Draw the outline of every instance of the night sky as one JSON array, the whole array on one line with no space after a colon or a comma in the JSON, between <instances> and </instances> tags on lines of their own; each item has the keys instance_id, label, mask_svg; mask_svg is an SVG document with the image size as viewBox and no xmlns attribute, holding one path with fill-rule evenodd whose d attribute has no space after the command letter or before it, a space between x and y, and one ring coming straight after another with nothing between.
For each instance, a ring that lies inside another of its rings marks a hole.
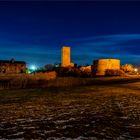
<instances>
[{"instance_id":1,"label":"night sky","mask_svg":"<svg viewBox=\"0 0 140 140\"><path fill-rule=\"evenodd\" d=\"M122 64L127 63L136 64L140 64L140 2L133 2L131 1L127 2L107 1L109 2L102 1L96 2L98 1L76 1L78 2L70 1L65 2L55 1L29 2L0 2L0 59L5 60L3 59L10 60L12 57L16 60L21 60L26 61L28 66L33 64L37 66L42 66L46 64L55 63L61 63L61 47L64 45L71 46L72 62L85 65L86 64L92 64L93 60L101 58L120 58Z\"/></svg>"}]
</instances>

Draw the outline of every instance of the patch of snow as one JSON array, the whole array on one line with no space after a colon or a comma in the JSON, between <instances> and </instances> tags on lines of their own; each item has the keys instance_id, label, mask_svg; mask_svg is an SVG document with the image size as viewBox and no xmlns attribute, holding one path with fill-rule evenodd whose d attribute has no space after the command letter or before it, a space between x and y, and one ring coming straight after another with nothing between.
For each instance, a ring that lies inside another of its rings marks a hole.
<instances>
[{"instance_id":1,"label":"patch of snow","mask_svg":"<svg viewBox=\"0 0 140 140\"><path fill-rule=\"evenodd\" d=\"M87 127L91 125L87 124L85 126Z\"/></svg>"},{"instance_id":2,"label":"patch of snow","mask_svg":"<svg viewBox=\"0 0 140 140\"><path fill-rule=\"evenodd\" d=\"M74 127L71 125L66 125L61 128L64 129L65 129L69 127Z\"/></svg>"},{"instance_id":3,"label":"patch of snow","mask_svg":"<svg viewBox=\"0 0 140 140\"><path fill-rule=\"evenodd\" d=\"M119 118L124 119L125 119L125 120L129 118L126 116L124 116Z\"/></svg>"},{"instance_id":4,"label":"patch of snow","mask_svg":"<svg viewBox=\"0 0 140 140\"><path fill-rule=\"evenodd\" d=\"M46 139L48 140L99 140L95 137L86 137L88 138L81 136L80 136L76 138L71 138L63 137L59 138L55 137L50 137Z\"/></svg>"},{"instance_id":5,"label":"patch of snow","mask_svg":"<svg viewBox=\"0 0 140 140\"><path fill-rule=\"evenodd\" d=\"M54 122L56 123L54 124L61 124L69 121L67 120L58 120Z\"/></svg>"},{"instance_id":6,"label":"patch of snow","mask_svg":"<svg viewBox=\"0 0 140 140\"><path fill-rule=\"evenodd\" d=\"M20 132L13 134L7 136L16 136L23 135L25 133L23 132Z\"/></svg>"},{"instance_id":7,"label":"patch of snow","mask_svg":"<svg viewBox=\"0 0 140 140\"><path fill-rule=\"evenodd\" d=\"M70 121L73 121L77 119L72 117L68 120Z\"/></svg>"},{"instance_id":8,"label":"patch of snow","mask_svg":"<svg viewBox=\"0 0 140 140\"><path fill-rule=\"evenodd\" d=\"M50 131L45 131L45 135L46 134L52 133L57 131L55 130L48 130Z\"/></svg>"},{"instance_id":9,"label":"patch of snow","mask_svg":"<svg viewBox=\"0 0 140 140\"><path fill-rule=\"evenodd\" d=\"M96 121L91 121L92 124L95 124Z\"/></svg>"},{"instance_id":10,"label":"patch of snow","mask_svg":"<svg viewBox=\"0 0 140 140\"><path fill-rule=\"evenodd\" d=\"M10 139L13 140L25 140L25 138L13 138L15 139ZM6 138L5 140L7 140ZM2 138L2 140L3 140L3 139Z\"/></svg>"},{"instance_id":11,"label":"patch of snow","mask_svg":"<svg viewBox=\"0 0 140 140\"><path fill-rule=\"evenodd\" d=\"M24 126L23 129L26 130L24 129L29 130L34 129L36 128L31 126L27 127L29 126Z\"/></svg>"}]
</instances>

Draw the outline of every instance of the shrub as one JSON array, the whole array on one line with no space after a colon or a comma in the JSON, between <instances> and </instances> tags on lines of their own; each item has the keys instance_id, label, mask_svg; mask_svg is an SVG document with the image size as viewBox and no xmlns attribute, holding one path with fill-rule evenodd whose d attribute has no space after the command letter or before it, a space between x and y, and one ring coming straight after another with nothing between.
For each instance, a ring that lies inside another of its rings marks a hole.
<instances>
[{"instance_id":1,"label":"shrub","mask_svg":"<svg viewBox=\"0 0 140 140\"><path fill-rule=\"evenodd\" d=\"M81 72L78 68L72 67L58 67L60 68L56 68L56 72L59 77L80 77L82 73Z\"/></svg>"},{"instance_id":2,"label":"shrub","mask_svg":"<svg viewBox=\"0 0 140 140\"><path fill-rule=\"evenodd\" d=\"M121 76L125 75L124 71L120 70L108 69L105 71L105 76Z\"/></svg>"},{"instance_id":3,"label":"shrub","mask_svg":"<svg viewBox=\"0 0 140 140\"><path fill-rule=\"evenodd\" d=\"M133 69L134 71L133 65L129 64L126 64L121 66L121 70L123 70L125 72L133 72Z\"/></svg>"}]
</instances>

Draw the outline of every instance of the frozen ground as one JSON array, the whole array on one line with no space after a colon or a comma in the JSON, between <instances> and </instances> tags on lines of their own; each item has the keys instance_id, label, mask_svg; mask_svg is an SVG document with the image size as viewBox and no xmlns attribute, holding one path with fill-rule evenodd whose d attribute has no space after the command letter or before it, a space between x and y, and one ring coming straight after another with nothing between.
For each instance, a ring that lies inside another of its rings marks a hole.
<instances>
[{"instance_id":1,"label":"frozen ground","mask_svg":"<svg viewBox=\"0 0 140 140\"><path fill-rule=\"evenodd\" d=\"M128 140L133 139L140 140L140 82L134 82L132 83L121 83L91 86L87 86L71 88L63 89L37 89L11 90L0 91L0 139L32 139L65 140L65 139L69 140L73 139L78 140L96 140L101 139Z\"/></svg>"}]
</instances>

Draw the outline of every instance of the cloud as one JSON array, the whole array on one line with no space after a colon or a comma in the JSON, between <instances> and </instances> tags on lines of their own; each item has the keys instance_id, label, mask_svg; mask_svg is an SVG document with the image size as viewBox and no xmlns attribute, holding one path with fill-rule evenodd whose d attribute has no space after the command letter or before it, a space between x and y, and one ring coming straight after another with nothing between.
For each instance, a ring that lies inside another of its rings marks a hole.
<instances>
[{"instance_id":1,"label":"cloud","mask_svg":"<svg viewBox=\"0 0 140 140\"><path fill-rule=\"evenodd\" d=\"M77 57L74 57L75 61L78 61L78 57L81 62L81 54L83 58L83 61L88 58L91 60L95 59L104 58L120 58L123 64L124 63L130 62L133 63L138 63L138 59L140 55L140 34L116 34L112 35L108 35L92 37L83 38L71 40L70 43L71 46L75 56L77 55Z\"/></svg>"},{"instance_id":2,"label":"cloud","mask_svg":"<svg viewBox=\"0 0 140 140\"><path fill-rule=\"evenodd\" d=\"M57 50L53 47L47 46L49 47L44 46L32 45L29 44L25 45L19 44L21 43L6 41L0 41L0 59L2 60L6 59L7 60L11 60L9 59L14 58L16 60L21 60L26 61L30 66L30 64L35 63L40 66L45 65L43 64L51 63L60 62L60 50Z\"/></svg>"},{"instance_id":3,"label":"cloud","mask_svg":"<svg viewBox=\"0 0 140 140\"><path fill-rule=\"evenodd\" d=\"M109 41L113 40L111 41L119 40L117 41L121 40L119 41L123 40L121 41L127 40L140 39L140 34L114 34L112 35L107 35L99 36L87 37L83 38L71 39L70 41L78 42L85 41L97 41L97 42L101 40L106 41L107 40L111 40Z\"/></svg>"},{"instance_id":4,"label":"cloud","mask_svg":"<svg viewBox=\"0 0 140 140\"><path fill-rule=\"evenodd\" d=\"M140 34L119 34L115 35L109 35L93 37L89 37L85 38L77 39L66 41L66 44L69 44L71 47L72 62L80 64L92 64L94 59L107 58L120 58L122 63L128 63L137 64L139 63L140 55ZM24 44L20 42L3 40L1 38L0 43L0 59L10 59L14 57L14 58L19 60L23 60L31 64L32 63L36 63L40 65L43 65L49 63L53 63L58 62L58 64L61 60L61 51L59 46L48 46L40 44L41 45L28 44Z\"/></svg>"}]
</instances>

